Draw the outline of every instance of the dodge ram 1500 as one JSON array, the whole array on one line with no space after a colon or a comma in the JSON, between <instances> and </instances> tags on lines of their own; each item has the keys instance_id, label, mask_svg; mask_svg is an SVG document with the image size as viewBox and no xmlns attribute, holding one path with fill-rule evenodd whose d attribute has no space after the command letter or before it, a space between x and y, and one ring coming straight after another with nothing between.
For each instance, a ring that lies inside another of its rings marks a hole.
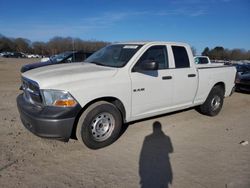
<instances>
[{"instance_id":1,"label":"dodge ram 1500","mask_svg":"<svg viewBox=\"0 0 250 188\"><path fill-rule=\"evenodd\" d=\"M104 147L114 142L119 136L123 125L129 122L175 111L196 106L197 106L202 114L213 116L217 115L222 108L224 97L229 97L233 90L236 72L235 66L196 66L190 46L184 43L164 42L131 42L129 43L116 43L105 47L95 53L81 63L54 65L39 68L28 71L22 74L22 87L23 93L17 97L17 104L21 119L25 127L38 136L68 140L73 133L77 135L78 140L83 143L89 148L96 149Z\"/></svg>"}]
</instances>

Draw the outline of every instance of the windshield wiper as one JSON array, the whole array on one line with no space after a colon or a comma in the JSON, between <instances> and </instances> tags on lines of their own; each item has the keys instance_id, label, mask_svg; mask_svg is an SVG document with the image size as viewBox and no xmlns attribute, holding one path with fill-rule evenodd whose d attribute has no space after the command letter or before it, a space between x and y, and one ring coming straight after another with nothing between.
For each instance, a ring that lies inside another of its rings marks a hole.
<instances>
[{"instance_id":1,"label":"windshield wiper","mask_svg":"<svg viewBox=\"0 0 250 188\"><path fill-rule=\"evenodd\" d=\"M111 67L118 68L117 66L104 64L98 62L92 61L93 62L89 62L87 63L91 63L101 66Z\"/></svg>"},{"instance_id":2,"label":"windshield wiper","mask_svg":"<svg viewBox=\"0 0 250 188\"><path fill-rule=\"evenodd\" d=\"M88 62L91 63L102 66L107 66L101 63L97 62L92 61L94 62Z\"/></svg>"}]
</instances>

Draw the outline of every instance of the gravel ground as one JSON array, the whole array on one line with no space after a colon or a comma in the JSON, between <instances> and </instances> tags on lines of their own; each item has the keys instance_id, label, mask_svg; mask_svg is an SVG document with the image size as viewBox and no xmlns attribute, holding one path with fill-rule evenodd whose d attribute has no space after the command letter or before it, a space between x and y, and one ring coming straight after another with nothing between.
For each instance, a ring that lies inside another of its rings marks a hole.
<instances>
[{"instance_id":1,"label":"gravel ground","mask_svg":"<svg viewBox=\"0 0 250 188\"><path fill-rule=\"evenodd\" d=\"M215 117L206 117L191 109L130 124L122 136L113 144L108 147L98 150L90 150L83 146L76 140L71 140L66 143L60 141L44 139L35 136L24 128L19 118L15 100L20 91L18 89L20 85L20 68L23 64L34 62L34 59L8 59L0 58L0 96L1 100L0 111L0 187L6 188L11 187L37 188L92 187L166 187L185 188L189 187L196 188L250 188L250 144L244 146L239 142L244 141L250 142L250 94L237 93L226 99L221 113Z\"/></svg>"}]
</instances>

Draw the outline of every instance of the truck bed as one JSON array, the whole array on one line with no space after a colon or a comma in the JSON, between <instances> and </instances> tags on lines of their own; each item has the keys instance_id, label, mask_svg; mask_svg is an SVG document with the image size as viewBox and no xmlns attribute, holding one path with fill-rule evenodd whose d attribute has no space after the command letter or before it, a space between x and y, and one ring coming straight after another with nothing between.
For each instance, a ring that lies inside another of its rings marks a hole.
<instances>
[{"instance_id":1,"label":"truck bed","mask_svg":"<svg viewBox=\"0 0 250 188\"><path fill-rule=\"evenodd\" d=\"M199 66L201 65L196 65L199 79L197 92L194 103L203 103L207 97L209 93L209 92L213 87L213 86L219 82L224 83L225 88L225 94L224 96L226 97L230 95L232 91L232 88L234 88L235 81L235 77L232 77L232 75L236 75L236 71L235 67L226 65L210 64L211 65Z\"/></svg>"}]
</instances>

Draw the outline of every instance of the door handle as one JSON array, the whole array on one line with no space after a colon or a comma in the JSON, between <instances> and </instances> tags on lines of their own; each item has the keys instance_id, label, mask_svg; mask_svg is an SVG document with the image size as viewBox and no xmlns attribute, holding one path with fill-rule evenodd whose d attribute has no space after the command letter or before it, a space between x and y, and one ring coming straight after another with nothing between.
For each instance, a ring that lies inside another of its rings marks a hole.
<instances>
[{"instance_id":1,"label":"door handle","mask_svg":"<svg viewBox=\"0 0 250 188\"><path fill-rule=\"evenodd\" d=\"M164 76L163 75L162 80L167 80L172 79L172 76Z\"/></svg>"},{"instance_id":2,"label":"door handle","mask_svg":"<svg viewBox=\"0 0 250 188\"><path fill-rule=\"evenodd\" d=\"M188 74L188 77L196 77L196 74Z\"/></svg>"}]
</instances>

